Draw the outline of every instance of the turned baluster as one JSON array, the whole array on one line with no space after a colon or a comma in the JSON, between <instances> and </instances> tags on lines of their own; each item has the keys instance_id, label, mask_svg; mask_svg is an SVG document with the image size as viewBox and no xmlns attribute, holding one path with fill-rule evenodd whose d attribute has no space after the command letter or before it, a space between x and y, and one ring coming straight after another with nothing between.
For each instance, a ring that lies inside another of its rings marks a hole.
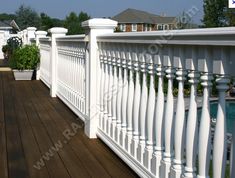
<instances>
[{"instance_id":1,"label":"turned baluster","mask_svg":"<svg viewBox=\"0 0 235 178\"><path fill-rule=\"evenodd\" d=\"M151 161L153 152L154 138L153 138L154 120L154 113L156 96L155 91L155 73L153 61L151 54L146 56L148 63L148 72L150 76L150 80L149 91L147 107L146 120L146 141L145 154L144 156L145 160L144 164L146 168L150 170Z\"/></svg>"},{"instance_id":2,"label":"turned baluster","mask_svg":"<svg viewBox=\"0 0 235 178\"><path fill-rule=\"evenodd\" d=\"M166 105L164 117L164 125L165 129L164 131L165 149L162 162L160 173L161 176L160 177L168 178L169 176L170 171L170 167L172 163L173 156L174 156L173 149L173 145L174 121L174 107L173 88L173 80L175 71L173 67L172 66L174 51L173 47L168 46L168 53L166 61L164 61L164 65L168 66L167 67L165 73L166 71L166 77L168 81L167 96L166 101Z\"/></svg>"},{"instance_id":3,"label":"turned baluster","mask_svg":"<svg viewBox=\"0 0 235 178\"><path fill-rule=\"evenodd\" d=\"M122 90L122 98L121 105L122 103L121 110L121 118L122 122L121 127L122 125L121 134L121 138L120 140L121 146L125 147L126 130L127 128L127 106L128 90L128 86L127 69L127 55L125 46L123 45L122 51L121 55L122 54L121 58L122 60L123 81Z\"/></svg>"},{"instance_id":4,"label":"turned baluster","mask_svg":"<svg viewBox=\"0 0 235 178\"><path fill-rule=\"evenodd\" d=\"M216 124L214 136L213 147L213 177L216 178L223 178L225 177L225 173L227 158L227 136L226 115L226 104L225 95L228 88L228 83L231 81L225 73L227 72L228 68L226 65L228 60L229 60L228 55L229 51L225 47L221 49L221 56L220 63L216 65L220 65L221 70L214 72L219 74L216 80L219 98L218 101L218 106ZM217 67L219 66L214 66Z\"/></svg>"},{"instance_id":5,"label":"turned baluster","mask_svg":"<svg viewBox=\"0 0 235 178\"><path fill-rule=\"evenodd\" d=\"M115 140L118 144L120 141L121 125L122 116L121 112L122 102L122 94L123 86L122 88L123 84L122 72L121 55L121 51L119 47L117 47L117 55L116 53L117 61L118 74L117 89L117 100L116 107L117 115L116 132L115 136Z\"/></svg>"},{"instance_id":6,"label":"turned baluster","mask_svg":"<svg viewBox=\"0 0 235 178\"><path fill-rule=\"evenodd\" d=\"M205 54L205 61L203 61L202 66L203 68L201 78L201 84L203 87L203 96L202 111L200 120L199 131L198 153L199 170L198 174L198 178L209 178L209 171L211 152L211 139L210 108L210 103L209 99L210 95L210 89L212 85L211 81L213 78L211 71L209 67L212 65L210 61L212 61L212 52L210 48L207 48Z\"/></svg>"},{"instance_id":7,"label":"turned baluster","mask_svg":"<svg viewBox=\"0 0 235 178\"><path fill-rule=\"evenodd\" d=\"M181 178L181 176L184 170L183 163L184 165L184 159L185 139L185 123L186 125L185 117L185 113L184 92L184 84L186 72L184 68L185 62L185 47L181 46L179 50L179 58L175 58L177 59L175 60L177 69L176 72L176 79L178 83L178 92L176 108L175 120L174 137L174 147L175 157L173 161L173 165L171 169L171 172L172 178Z\"/></svg>"},{"instance_id":8,"label":"turned baluster","mask_svg":"<svg viewBox=\"0 0 235 178\"><path fill-rule=\"evenodd\" d=\"M163 118L164 114L164 107L165 103L164 98L164 90L163 92L164 86L164 76L165 74L163 64L163 60L162 49L160 49L159 54L155 56L155 62L156 60L155 68L158 79L157 94L157 98L155 107L154 120L155 120L154 125L155 143L153 157L153 163L154 163L151 171L155 173L157 178L161 177L160 176L160 171L161 161L163 157L164 145L164 122Z\"/></svg>"},{"instance_id":9,"label":"turned baluster","mask_svg":"<svg viewBox=\"0 0 235 178\"><path fill-rule=\"evenodd\" d=\"M186 178L196 178L196 161L198 142L198 129L197 108L197 103L196 99L197 93L197 87L199 80L198 80L200 75L199 74L196 70L197 70L198 51L196 47L192 47L192 59L189 63L191 65L187 68L190 70L188 75L189 79L190 87L190 101L187 119L186 138L186 164L184 176Z\"/></svg>"},{"instance_id":10,"label":"turned baluster","mask_svg":"<svg viewBox=\"0 0 235 178\"><path fill-rule=\"evenodd\" d=\"M131 152L134 158L137 158L137 148L139 140L139 122L140 124L139 117L140 103L141 93L140 76L139 55L138 57L138 48L136 45L135 51L133 55L133 63L135 74L135 82L134 95L133 112L133 137L132 141Z\"/></svg>"},{"instance_id":11,"label":"turned baluster","mask_svg":"<svg viewBox=\"0 0 235 178\"><path fill-rule=\"evenodd\" d=\"M130 152L130 148L132 136L133 128L133 109L134 93L134 89L133 72L133 66L132 62L133 58L132 53L132 48L128 48L129 52L127 54L127 65L129 72L128 89L127 109L127 133L126 144L125 142L127 152Z\"/></svg>"},{"instance_id":12,"label":"turned baluster","mask_svg":"<svg viewBox=\"0 0 235 178\"><path fill-rule=\"evenodd\" d=\"M141 57L140 61L141 65L140 64L142 75L142 80L141 97L140 103L139 118L139 122L140 132L139 143L137 151L137 158L140 163L143 164L144 158L144 150L146 142L146 116L147 108L148 96L147 79L146 61L146 57L144 54L139 57ZM143 50L143 48L139 48L141 49L142 52Z\"/></svg>"}]
</instances>

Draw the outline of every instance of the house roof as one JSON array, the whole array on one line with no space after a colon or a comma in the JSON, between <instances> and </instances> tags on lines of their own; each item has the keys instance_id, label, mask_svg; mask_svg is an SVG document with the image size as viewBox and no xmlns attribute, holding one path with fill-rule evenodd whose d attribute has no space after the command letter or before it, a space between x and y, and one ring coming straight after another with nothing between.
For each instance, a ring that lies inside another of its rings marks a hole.
<instances>
[{"instance_id":1,"label":"house roof","mask_svg":"<svg viewBox=\"0 0 235 178\"><path fill-rule=\"evenodd\" d=\"M0 21L0 29L13 29L20 30L18 26L14 20L6 20L4 21Z\"/></svg>"},{"instance_id":2,"label":"house roof","mask_svg":"<svg viewBox=\"0 0 235 178\"><path fill-rule=\"evenodd\" d=\"M174 23L176 17L171 17L161 16L149 13L144 11L133 9L127 8L129 9L127 9L113 17L112 19L117 21L120 23L146 23L150 24L165 23Z\"/></svg>"}]
</instances>

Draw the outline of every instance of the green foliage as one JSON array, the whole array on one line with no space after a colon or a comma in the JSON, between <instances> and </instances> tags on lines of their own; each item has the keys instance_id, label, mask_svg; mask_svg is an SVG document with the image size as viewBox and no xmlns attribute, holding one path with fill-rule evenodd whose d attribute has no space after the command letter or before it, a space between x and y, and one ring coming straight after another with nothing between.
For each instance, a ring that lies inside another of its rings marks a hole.
<instances>
[{"instance_id":1,"label":"green foliage","mask_svg":"<svg viewBox=\"0 0 235 178\"><path fill-rule=\"evenodd\" d=\"M36 11L31 8L31 7L23 5L21 5L15 13L16 15L16 22L19 26L22 29L26 29L28 27L34 27L39 28L40 26L40 18Z\"/></svg>"},{"instance_id":2,"label":"green foliage","mask_svg":"<svg viewBox=\"0 0 235 178\"><path fill-rule=\"evenodd\" d=\"M41 28L40 26L41 30L45 30L46 31L51 28L53 27L53 21L47 14L43 13L40 14L41 22Z\"/></svg>"},{"instance_id":3,"label":"green foliage","mask_svg":"<svg viewBox=\"0 0 235 178\"><path fill-rule=\"evenodd\" d=\"M235 26L235 9L229 9L228 6L228 2L225 0L204 0L204 6L203 4L204 10L204 16L202 22L204 23L204 27L213 27L230 26Z\"/></svg>"},{"instance_id":4,"label":"green foliage","mask_svg":"<svg viewBox=\"0 0 235 178\"><path fill-rule=\"evenodd\" d=\"M64 23L64 27L68 29L68 35L80 34L84 33L84 29L82 28L81 23L86 20L90 19L90 18L87 13L81 12L77 17L77 14L75 12L71 12L66 18Z\"/></svg>"},{"instance_id":5,"label":"green foliage","mask_svg":"<svg viewBox=\"0 0 235 178\"><path fill-rule=\"evenodd\" d=\"M14 51L16 49L22 46L22 42L21 38L17 37L12 37L7 40L7 45L4 45L2 48L2 52L4 53L4 57L6 58L10 58Z\"/></svg>"},{"instance_id":6,"label":"green foliage","mask_svg":"<svg viewBox=\"0 0 235 178\"><path fill-rule=\"evenodd\" d=\"M9 47L12 53L16 48L18 48L22 46L22 39L18 37L12 37L7 40L7 44Z\"/></svg>"},{"instance_id":7,"label":"green foliage","mask_svg":"<svg viewBox=\"0 0 235 178\"><path fill-rule=\"evenodd\" d=\"M8 52L10 48L9 45L3 45L2 47L2 51L3 53L7 53Z\"/></svg>"},{"instance_id":8,"label":"green foliage","mask_svg":"<svg viewBox=\"0 0 235 178\"><path fill-rule=\"evenodd\" d=\"M226 8L227 10L225 15L226 17L228 27L229 26L235 26L235 9L230 9Z\"/></svg>"},{"instance_id":9,"label":"green foliage","mask_svg":"<svg viewBox=\"0 0 235 178\"><path fill-rule=\"evenodd\" d=\"M47 14L43 13L40 14L41 22L40 30L48 31L47 30L53 27L63 27L64 23L64 21L59 19L49 17Z\"/></svg>"},{"instance_id":10,"label":"green foliage","mask_svg":"<svg viewBox=\"0 0 235 178\"><path fill-rule=\"evenodd\" d=\"M16 19L16 15L15 14L11 14L1 13L0 16L0 21L11 20Z\"/></svg>"},{"instance_id":11,"label":"green foliage","mask_svg":"<svg viewBox=\"0 0 235 178\"><path fill-rule=\"evenodd\" d=\"M39 49L36 45L32 44L34 45L26 45L20 48L18 48L14 51L12 56L10 59L10 66L11 68L21 70L36 69L38 62L39 64L40 58L40 54Z\"/></svg>"}]
</instances>

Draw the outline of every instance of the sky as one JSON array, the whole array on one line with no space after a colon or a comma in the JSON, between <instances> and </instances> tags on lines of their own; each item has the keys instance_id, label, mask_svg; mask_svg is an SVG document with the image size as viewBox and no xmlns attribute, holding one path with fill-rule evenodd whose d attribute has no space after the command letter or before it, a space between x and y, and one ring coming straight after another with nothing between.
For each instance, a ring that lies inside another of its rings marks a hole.
<instances>
[{"instance_id":1,"label":"sky","mask_svg":"<svg viewBox=\"0 0 235 178\"><path fill-rule=\"evenodd\" d=\"M192 7L196 8L196 14L191 15L194 23L200 23L200 19L202 19L203 13L203 0L151 0L92 0L2 0L0 7L0 13L14 13L22 3L23 4L31 7L39 13L43 12L52 17L56 18L63 19L72 11L78 13L81 11L88 13L91 17L95 18L102 17L111 17L115 15L128 8L132 8L145 11L159 15L164 13L167 16L177 16L183 12L183 11L188 12Z\"/></svg>"}]
</instances>

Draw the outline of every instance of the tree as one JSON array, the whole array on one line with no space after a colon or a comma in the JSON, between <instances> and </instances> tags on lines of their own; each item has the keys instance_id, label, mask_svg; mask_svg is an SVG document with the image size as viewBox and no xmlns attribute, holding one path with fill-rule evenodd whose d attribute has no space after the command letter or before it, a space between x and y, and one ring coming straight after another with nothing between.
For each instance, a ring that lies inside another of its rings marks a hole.
<instances>
[{"instance_id":1,"label":"tree","mask_svg":"<svg viewBox=\"0 0 235 178\"><path fill-rule=\"evenodd\" d=\"M225 26L227 25L226 18L226 12L227 0L204 0L203 6L204 10L204 16L202 22L203 22L205 27L220 27Z\"/></svg>"},{"instance_id":2,"label":"tree","mask_svg":"<svg viewBox=\"0 0 235 178\"><path fill-rule=\"evenodd\" d=\"M49 29L53 27L53 22L51 18L46 14L45 13L41 13L40 15L41 21L41 25L40 29L43 30L47 31Z\"/></svg>"},{"instance_id":3,"label":"tree","mask_svg":"<svg viewBox=\"0 0 235 178\"><path fill-rule=\"evenodd\" d=\"M47 31L49 29L53 27L63 27L64 23L64 21L56 18L52 18L47 15L48 14L42 13L40 15L41 21L41 25L40 29L43 30Z\"/></svg>"},{"instance_id":4,"label":"tree","mask_svg":"<svg viewBox=\"0 0 235 178\"><path fill-rule=\"evenodd\" d=\"M226 18L228 26L235 26L235 9L229 9L227 8L226 14Z\"/></svg>"},{"instance_id":5,"label":"tree","mask_svg":"<svg viewBox=\"0 0 235 178\"><path fill-rule=\"evenodd\" d=\"M87 13L82 12L77 16L78 15L74 12L71 12L66 18L64 23L64 27L68 29L68 34L70 35L75 34L79 34L84 33L84 30L81 25L82 22L89 19L90 18L87 14Z\"/></svg>"},{"instance_id":6,"label":"tree","mask_svg":"<svg viewBox=\"0 0 235 178\"><path fill-rule=\"evenodd\" d=\"M0 19L1 21L10 20L15 20L16 18L17 17L13 14L11 14L1 13L0 15Z\"/></svg>"},{"instance_id":7,"label":"tree","mask_svg":"<svg viewBox=\"0 0 235 178\"><path fill-rule=\"evenodd\" d=\"M25 28L32 26L30 27L34 27L39 28L40 26L40 18L36 11L31 8L31 7L23 5L21 5L15 13L16 17L16 21L20 28L23 29L27 29Z\"/></svg>"}]
</instances>

